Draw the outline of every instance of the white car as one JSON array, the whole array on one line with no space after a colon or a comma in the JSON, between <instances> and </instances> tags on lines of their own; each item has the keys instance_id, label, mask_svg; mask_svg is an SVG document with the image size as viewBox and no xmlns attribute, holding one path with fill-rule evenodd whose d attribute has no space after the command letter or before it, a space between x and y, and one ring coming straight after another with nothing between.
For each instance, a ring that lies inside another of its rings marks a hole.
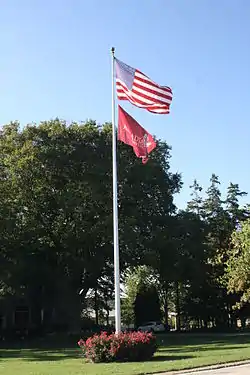
<instances>
[{"instance_id":1,"label":"white car","mask_svg":"<svg viewBox=\"0 0 250 375\"><path fill-rule=\"evenodd\" d=\"M150 321L152 322L148 322L138 327L138 330L144 332L151 332L155 333L160 332L164 332L165 330L165 325L160 322L154 321Z\"/></svg>"}]
</instances>

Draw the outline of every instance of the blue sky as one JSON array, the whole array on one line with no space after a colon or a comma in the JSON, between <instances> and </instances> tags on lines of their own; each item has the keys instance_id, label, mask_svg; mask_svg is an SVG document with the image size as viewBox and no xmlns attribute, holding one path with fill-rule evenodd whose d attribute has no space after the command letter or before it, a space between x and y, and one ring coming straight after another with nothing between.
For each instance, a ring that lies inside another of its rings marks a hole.
<instances>
[{"instance_id":1,"label":"blue sky","mask_svg":"<svg viewBox=\"0 0 250 375\"><path fill-rule=\"evenodd\" d=\"M184 206L189 197L189 186L195 177L206 189L212 172L220 175L223 191L230 181L238 183L243 190L250 192L250 177L248 165L250 158L249 94L250 82L250 2L246 0L128 0L124 2L111 0L2 0L0 15L0 45L1 49L0 70L0 125L18 119L22 125L59 116L67 121L94 118L100 123L111 120L111 80L110 47L115 45L117 57L133 67L138 68L158 83L173 87L174 96L170 116L156 116L127 104L123 106L149 131L172 145L171 169L182 173L184 186L176 201L180 206Z\"/></svg>"}]
</instances>

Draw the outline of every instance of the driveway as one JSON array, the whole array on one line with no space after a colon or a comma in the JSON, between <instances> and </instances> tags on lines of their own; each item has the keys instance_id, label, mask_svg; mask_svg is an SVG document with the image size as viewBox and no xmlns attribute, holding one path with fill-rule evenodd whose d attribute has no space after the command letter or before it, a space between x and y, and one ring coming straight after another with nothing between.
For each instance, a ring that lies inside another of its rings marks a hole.
<instances>
[{"instance_id":1,"label":"driveway","mask_svg":"<svg viewBox=\"0 0 250 375\"><path fill-rule=\"evenodd\" d=\"M223 368L223 369L207 370L198 372L194 372L187 374L190 375L250 375L250 365L242 365L244 366L231 367Z\"/></svg>"}]
</instances>

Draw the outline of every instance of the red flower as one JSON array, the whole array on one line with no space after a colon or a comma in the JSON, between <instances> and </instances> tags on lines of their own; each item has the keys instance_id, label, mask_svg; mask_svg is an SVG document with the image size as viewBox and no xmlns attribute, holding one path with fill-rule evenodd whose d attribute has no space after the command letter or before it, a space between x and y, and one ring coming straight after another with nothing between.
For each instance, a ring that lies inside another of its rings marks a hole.
<instances>
[{"instance_id":1,"label":"red flower","mask_svg":"<svg viewBox=\"0 0 250 375\"><path fill-rule=\"evenodd\" d=\"M149 360L153 355L156 349L156 342L155 338L151 333L135 332L126 332L118 335L112 334L108 335L107 332L103 332L99 335L95 335L89 338L85 341L79 340L78 344L82 350L87 359L93 362L101 362L124 361L128 361Z\"/></svg>"}]
</instances>

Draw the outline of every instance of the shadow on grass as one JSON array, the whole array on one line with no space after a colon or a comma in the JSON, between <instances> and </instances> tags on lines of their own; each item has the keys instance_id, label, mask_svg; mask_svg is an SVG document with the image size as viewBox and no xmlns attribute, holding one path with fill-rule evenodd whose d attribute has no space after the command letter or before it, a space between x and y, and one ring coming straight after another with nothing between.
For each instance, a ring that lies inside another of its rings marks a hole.
<instances>
[{"instance_id":1,"label":"shadow on grass","mask_svg":"<svg viewBox=\"0 0 250 375\"><path fill-rule=\"evenodd\" d=\"M242 349L242 346L241 345L235 346L224 346L220 344L216 347L207 345L208 346L191 346L183 348L170 348L172 347L160 348L159 351L161 353L180 353L191 352L210 351L218 351L237 350Z\"/></svg>"},{"instance_id":2,"label":"shadow on grass","mask_svg":"<svg viewBox=\"0 0 250 375\"><path fill-rule=\"evenodd\" d=\"M82 353L77 350L67 350L63 351L63 350L56 351L50 350L52 351L30 350L0 350L0 360L16 359L20 359L24 361L33 362L37 362L39 361L44 362L49 361L53 362L66 360L71 359L82 359ZM159 354L159 355L154 356L150 362L158 362L177 361L181 360L190 359L194 357L190 355L167 355L169 354L163 355Z\"/></svg>"},{"instance_id":3,"label":"shadow on grass","mask_svg":"<svg viewBox=\"0 0 250 375\"><path fill-rule=\"evenodd\" d=\"M81 359L83 358L81 354L78 353L73 356L66 356L46 355L34 355L30 357L21 357L23 360L31 362L42 361L58 361L68 359ZM189 355L177 356L179 355L174 356L164 355L160 355L153 357L150 362L159 362L176 361L193 358L193 357ZM126 362L122 362L120 363L124 363Z\"/></svg>"},{"instance_id":4,"label":"shadow on grass","mask_svg":"<svg viewBox=\"0 0 250 375\"><path fill-rule=\"evenodd\" d=\"M214 345L218 345L218 347L236 345L250 344L250 336L228 336L222 339L219 336L217 340L215 337L200 337L194 336L194 337L186 335L180 336L158 337L158 342L160 346L173 347L179 346L188 348L189 347L197 346L202 345L200 346Z\"/></svg>"},{"instance_id":5,"label":"shadow on grass","mask_svg":"<svg viewBox=\"0 0 250 375\"><path fill-rule=\"evenodd\" d=\"M153 358L153 362L176 361L199 357L199 352L212 351L215 353L220 351L226 353L231 350L240 350L248 344L250 349L250 335L237 335L239 336L231 335L226 336L216 335L207 336L205 335L197 335L193 336L188 334L178 334L174 335L170 334L160 335L157 338L159 345L158 355ZM56 340L52 342L49 340L38 340L30 342L15 342L10 344L3 342L0 343L1 348L0 351L0 361L11 359L19 359L32 362L37 361L61 361L71 359L77 359L82 358L82 352L77 348L76 339L64 340Z\"/></svg>"},{"instance_id":6,"label":"shadow on grass","mask_svg":"<svg viewBox=\"0 0 250 375\"><path fill-rule=\"evenodd\" d=\"M36 350L0 350L0 360L17 359L21 359L27 361L60 361L70 359L76 359L81 358L81 354L80 351L74 350L63 350L53 351L55 350L47 351L43 351L38 349Z\"/></svg>"}]
</instances>

